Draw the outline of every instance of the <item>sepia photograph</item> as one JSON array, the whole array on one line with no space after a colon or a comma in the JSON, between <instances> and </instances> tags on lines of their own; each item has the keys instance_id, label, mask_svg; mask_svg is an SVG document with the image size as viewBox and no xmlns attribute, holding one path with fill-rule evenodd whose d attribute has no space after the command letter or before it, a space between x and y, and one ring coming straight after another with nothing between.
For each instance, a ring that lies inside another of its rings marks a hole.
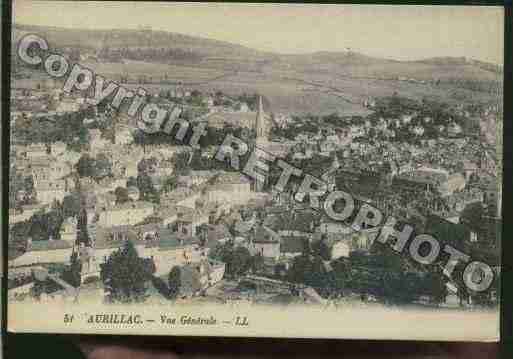
<instances>
[{"instance_id":1,"label":"sepia photograph","mask_svg":"<svg viewBox=\"0 0 513 359\"><path fill-rule=\"evenodd\" d=\"M10 61L9 177L2 180L9 185L7 265L7 324L9 332L289 338L333 338L497 342L500 338L504 36L504 7L492 6L443 6L298 4L60 1L15 0L12 4L11 46Z\"/></svg>"}]
</instances>

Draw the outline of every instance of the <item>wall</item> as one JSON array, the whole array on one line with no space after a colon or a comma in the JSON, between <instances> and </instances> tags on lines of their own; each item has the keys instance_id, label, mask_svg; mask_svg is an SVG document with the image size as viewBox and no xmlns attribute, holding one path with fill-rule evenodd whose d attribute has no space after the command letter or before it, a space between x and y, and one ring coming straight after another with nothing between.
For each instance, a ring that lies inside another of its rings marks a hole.
<instances>
[{"instance_id":1,"label":"wall","mask_svg":"<svg viewBox=\"0 0 513 359\"><path fill-rule=\"evenodd\" d=\"M145 218L153 214L153 207L146 207L142 208L134 208L119 210L113 210L101 211L99 214L99 219L97 225L105 227L110 227L118 225L133 225L140 222Z\"/></svg>"},{"instance_id":2,"label":"wall","mask_svg":"<svg viewBox=\"0 0 513 359\"><path fill-rule=\"evenodd\" d=\"M69 263L72 251L72 248L67 248L63 249L58 249L42 251L30 251L25 253L19 257L15 259L8 262L9 267L32 265L40 263L62 263L66 264Z\"/></svg>"}]
</instances>

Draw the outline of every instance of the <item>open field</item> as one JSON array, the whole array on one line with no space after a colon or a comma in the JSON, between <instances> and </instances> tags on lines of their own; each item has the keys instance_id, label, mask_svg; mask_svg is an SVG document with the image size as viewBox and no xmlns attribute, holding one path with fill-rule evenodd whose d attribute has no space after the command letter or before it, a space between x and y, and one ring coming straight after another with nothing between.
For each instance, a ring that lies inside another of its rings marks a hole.
<instances>
[{"instance_id":1,"label":"open field","mask_svg":"<svg viewBox=\"0 0 513 359\"><path fill-rule=\"evenodd\" d=\"M266 71L256 72L242 71L224 72L218 69L128 61L124 64L107 63L84 64L108 78L124 74L133 76L144 75L151 77L151 83L141 84L126 84L127 87L143 87L150 91L158 92L163 89L174 88L178 85L188 89L198 89L202 91L211 91L220 90L231 95L259 92L269 99L274 112L325 114L335 112L346 114L364 114L368 111L361 105L367 97L390 96L396 92L400 95L419 100L425 97L442 98L448 102L457 103L491 102L495 97L489 93L459 88L446 84L436 85L428 83L415 83L390 79L364 78L337 73L332 74L291 71ZM163 81L164 73L168 78Z\"/></svg>"},{"instance_id":2,"label":"open field","mask_svg":"<svg viewBox=\"0 0 513 359\"><path fill-rule=\"evenodd\" d=\"M235 44L174 33L160 32L140 32L132 30L90 30L31 27L15 25L13 33L13 45L23 33L34 32L46 36L49 42L60 47L75 48L89 59L80 63L113 81L119 81L123 77L128 78L127 87L143 87L152 92L180 86L189 90L198 89L204 91L220 90L230 95L259 92L268 98L275 112L325 114L335 112L346 114L365 114L367 110L362 107L362 102L369 97L389 96L394 93L414 99L429 97L439 98L453 104L460 104L497 101L497 88L502 87L502 71L500 66L480 62L465 58L435 58L418 61L400 61L371 57L355 52L317 52L308 54L288 55L259 51ZM118 63L102 57L102 53L123 48L127 57L122 57ZM170 50L190 55L183 58L166 56ZM91 61L90 56L99 61Z\"/></svg>"}]
</instances>

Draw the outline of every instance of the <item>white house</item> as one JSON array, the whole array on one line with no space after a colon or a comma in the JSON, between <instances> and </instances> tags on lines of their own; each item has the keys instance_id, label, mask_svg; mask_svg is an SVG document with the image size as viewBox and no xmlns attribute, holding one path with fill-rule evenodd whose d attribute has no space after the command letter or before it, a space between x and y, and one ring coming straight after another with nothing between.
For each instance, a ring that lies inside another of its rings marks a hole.
<instances>
[{"instance_id":1,"label":"white house","mask_svg":"<svg viewBox=\"0 0 513 359\"><path fill-rule=\"evenodd\" d=\"M46 157L47 155L47 149L45 144L31 144L31 145L25 147L26 158L30 159L35 158L42 157Z\"/></svg>"},{"instance_id":2,"label":"white house","mask_svg":"<svg viewBox=\"0 0 513 359\"><path fill-rule=\"evenodd\" d=\"M20 256L8 262L9 267L28 266L43 263L57 263L68 264L72 253L73 244L68 241L58 240L53 240L33 241L29 238L27 241L27 251Z\"/></svg>"},{"instance_id":3,"label":"white house","mask_svg":"<svg viewBox=\"0 0 513 359\"><path fill-rule=\"evenodd\" d=\"M79 106L80 104L76 101L74 101L70 99L62 99L58 104L56 110L59 113L74 112L78 111L80 107Z\"/></svg>"},{"instance_id":4,"label":"white house","mask_svg":"<svg viewBox=\"0 0 513 359\"><path fill-rule=\"evenodd\" d=\"M118 145L126 145L131 144L134 140L132 133L129 127L122 125L117 125L115 129L115 134L114 143Z\"/></svg>"},{"instance_id":5,"label":"white house","mask_svg":"<svg viewBox=\"0 0 513 359\"><path fill-rule=\"evenodd\" d=\"M153 203L140 201L138 202L128 202L108 207L98 208L98 218L97 225L105 227L110 227L118 225L135 225L154 213L154 207Z\"/></svg>"},{"instance_id":6,"label":"white house","mask_svg":"<svg viewBox=\"0 0 513 359\"><path fill-rule=\"evenodd\" d=\"M77 233L77 219L74 217L67 217L63 222L60 229L60 236L61 240L66 241L73 243L76 239Z\"/></svg>"},{"instance_id":7,"label":"white house","mask_svg":"<svg viewBox=\"0 0 513 359\"><path fill-rule=\"evenodd\" d=\"M37 200L44 204L50 204L55 200L62 201L66 194L66 181L62 180L55 180L51 181L38 181L35 187L37 195Z\"/></svg>"},{"instance_id":8,"label":"white house","mask_svg":"<svg viewBox=\"0 0 513 359\"><path fill-rule=\"evenodd\" d=\"M417 136L422 136L424 134L425 130L423 126L417 125L418 126L414 126L412 130L411 130L413 134L415 134Z\"/></svg>"},{"instance_id":9,"label":"white house","mask_svg":"<svg viewBox=\"0 0 513 359\"><path fill-rule=\"evenodd\" d=\"M55 156L59 156L62 154L66 151L66 145L64 142L58 141L51 144L51 155L57 157Z\"/></svg>"},{"instance_id":10,"label":"white house","mask_svg":"<svg viewBox=\"0 0 513 359\"><path fill-rule=\"evenodd\" d=\"M251 183L248 178L240 174L227 172L219 176L211 187L209 187L206 196L207 202L220 203L225 203L234 205L237 204L246 204L255 197L253 192L251 190Z\"/></svg>"}]
</instances>

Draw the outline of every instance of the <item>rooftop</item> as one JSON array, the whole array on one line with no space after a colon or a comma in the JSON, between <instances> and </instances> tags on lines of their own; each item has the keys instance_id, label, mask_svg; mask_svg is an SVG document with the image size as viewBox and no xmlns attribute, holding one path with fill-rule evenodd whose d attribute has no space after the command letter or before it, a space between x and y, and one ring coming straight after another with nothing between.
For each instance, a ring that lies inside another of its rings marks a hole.
<instances>
[{"instance_id":1,"label":"rooftop","mask_svg":"<svg viewBox=\"0 0 513 359\"><path fill-rule=\"evenodd\" d=\"M73 247L73 243L68 241L58 240L40 240L38 241L32 241L32 242L29 248L29 251L45 251L50 250L65 249Z\"/></svg>"},{"instance_id":2,"label":"rooftop","mask_svg":"<svg viewBox=\"0 0 513 359\"><path fill-rule=\"evenodd\" d=\"M153 208L153 203L144 201L139 201L135 202L126 202L113 205L109 205L105 207L104 206L104 210L109 211L119 211L133 209L146 209Z\"/></svg>"}]
</instances>

